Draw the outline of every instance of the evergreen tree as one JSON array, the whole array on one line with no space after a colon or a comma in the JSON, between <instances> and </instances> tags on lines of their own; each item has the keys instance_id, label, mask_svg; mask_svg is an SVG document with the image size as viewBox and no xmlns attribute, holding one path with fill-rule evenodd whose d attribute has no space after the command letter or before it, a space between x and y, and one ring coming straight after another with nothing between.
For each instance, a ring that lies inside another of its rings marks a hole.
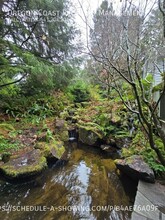
<instances>
[{"instance_id":1,"label":"evergreen tree","mask_svg":"<svg viewBox=\"0 0 165 220\"><path fill-rule=\"evenodd\" d=\"M13 0L4 0L1 4L1 15L0 24L1 28L0 45L0 63L1 67L0 74L0 88L22 81L22 88L24 87L33 89L38 87L40 91L52 89L55 86L59 87L59 84L55 82L55 80L66 83L71 76L72 78L70 63L66 64L70 57L73 50L73 45L72 43L76 32L69 9L70 5L68 0L62 0L64 1L56 0L52 1L48 0L41 1L37 0L33 1L31 0L27 1ZM70 68L67 75L67 68ZM63 79L65 74L65 80Z\"/></svg>"}]
</instances>

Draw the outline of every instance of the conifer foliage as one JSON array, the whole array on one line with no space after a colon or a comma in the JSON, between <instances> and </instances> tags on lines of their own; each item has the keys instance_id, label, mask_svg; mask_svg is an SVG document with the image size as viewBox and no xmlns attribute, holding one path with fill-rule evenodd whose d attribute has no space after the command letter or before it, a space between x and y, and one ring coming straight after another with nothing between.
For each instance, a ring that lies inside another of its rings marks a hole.
<instances>
[{"instance_id":1,"label":"conifer foliage","mask_svg":"<svg viewBox=\"0 0 165 220\"><path fill-rule=\"evenodd\" d=\"M0 4L0 90L1 95L6 87L8 87L20 89L25 93L41 92L46 90L48 91L59 86L58 82L66 84L73 75L72 71L72 67L69 61L74 49L72 43L76 33L72 19L71 12L69 12L70 4L68 0L45 0L41 1L37 0L3 0Z\"/></svg>"}]
</instances>

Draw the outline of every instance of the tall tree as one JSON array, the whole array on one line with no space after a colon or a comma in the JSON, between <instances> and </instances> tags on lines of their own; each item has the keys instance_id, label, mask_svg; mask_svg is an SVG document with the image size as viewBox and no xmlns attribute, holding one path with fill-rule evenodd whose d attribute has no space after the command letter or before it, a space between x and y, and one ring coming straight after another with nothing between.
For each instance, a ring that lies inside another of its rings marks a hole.
<instances>
[{"instance_id":1,"label":"tall tree","mask_svg":"<svg viewBox=\"0 0 165 220\"><path fill-rule=\"evenodd\" d=\"M161 1L162 0L157 1L159 2L159 8L162 14L163 18L163 24L164 32L163 30L164 36L165 38L165 0Z\"/></svg>"},{"instance_id":2,"label":"tall tree","mask_svg":"<svg viewBox=\"0 0 165 220\"><path fill-rule=\"evenodd\" d=\"M41 85L44 81L53 86L51 83L54 78L55 80L54 74L57 76L57 72L62 70L59 66L70 57L73 50L73 40L76 33L69 8L70 6L68 0L62 0L64 1L56 0L52 1L48 0L41 1L37 0L33 1L9 0L4 0L1 4L1 17L0 21L1 29L1 35L0 42L1 46L0 63L1 67L0 76L0 88L21 81L24 79L28 79L32 76L41 81ZM60 74L58 76L60 79Z\"/></svg>"},{"instance_id":3,"label":"tall tree","mask_svg":"<svg viewBox=\"0 0 165 220\"><path fill-rule=\"evenodd\" d=\"M133 113L137 115L145 133L147 136L151 147L156 153L162 164L165 165L165 159L164 155L155 142L154 131L156 127L159 137L160 137L165 149L165 132L156 110L160 101L160 98L157 103L153 103L152 86L152 75L147 75L145 79L143 79L144 67L152 55L153 43L151 39L147 41L144 33L148 30L147 20L149 19L149 15L154 5L151 4L150 10L147 5L148 1L146 0L141 8L135 5L130 1L122 1L123 6L120 15L115 15L108 4L108 1L104 1L100 7L104 12L107 11L107 13L103 13L98 16L98 10L94 18L94 28L91 32L91 46L90 53L96 63L96 66L101 65L102 69L106 70L106 74L110 76L112 80L110 86L117 91L125 106ZM124 97L125 91L122 86L123 80L131 90L134 99L129 100L128 97ZM162 95L165 93L165 82L164 84L165 77L163 77ZM119 28L115 30L116 24ZM119 80L115 80L117 76Z\"/></svg>"}]
</instances>

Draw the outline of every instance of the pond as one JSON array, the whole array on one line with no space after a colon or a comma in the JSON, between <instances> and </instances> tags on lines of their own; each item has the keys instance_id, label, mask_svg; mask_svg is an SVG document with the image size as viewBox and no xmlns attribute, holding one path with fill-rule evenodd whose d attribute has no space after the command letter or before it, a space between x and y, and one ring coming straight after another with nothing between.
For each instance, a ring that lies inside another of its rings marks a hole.
<instances>
[{"instance_id":1,"label":"pond","mask_svg":"<svg viewBox=\"0 0 165 220\"><path fill-rule=\"evenodd\" d=\"M70 144L68 152L70 158L68 162L64 164L58 164L53 165L33 181L27 183L15 184L8 183L4 181L0 180L0 219L7 220L55 220L108 220L129 220L132 212L128 209L133 203L137 185L126 176L120 177L119 176L113 161L104 153L100 149L87 146L81 146L77 147L76 144Z\"/></svg>"}]
</instances>

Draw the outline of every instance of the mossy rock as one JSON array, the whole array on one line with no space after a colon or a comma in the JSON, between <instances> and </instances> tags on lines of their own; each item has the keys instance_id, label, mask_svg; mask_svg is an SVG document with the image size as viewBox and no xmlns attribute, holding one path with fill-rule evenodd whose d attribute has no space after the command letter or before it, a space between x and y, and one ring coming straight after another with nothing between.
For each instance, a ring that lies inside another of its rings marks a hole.
<instances>
[{"instance_id":1,"label":"mossy rock","mask_svg":"<svg viewBox=\"0 0 165 220\"><path fill-rule=\"evenodd\" d=\"M64 131L60 131L56 133L60 140L64 142L67 142L69 139L69 135L68 130L62 130Z\"/></svg>"},{"instance_id":2,"label":"mossy rock","mask_svg":"<svg viewBox=\"0 0 165 220\"><path fill-rule=\"evenodd\" d=\"M102 131L98 129L98 126L96 124L92 123L88 123L85 125L78 125L79 133L79 141L80 141L85 144L89 145L94 146L96 145L98 140L101 139L103 139L104 135Z\"/></svg>"},{"instance_id":3,"label":"mossy rock","mask_svg":"<svg viewBox=\"0 0 165 220\"><path fill-rule=\"evenodd\" d=\"M52 141L48 143L44 142L38 142L35 147L36 149L40 149L44 157L46 157L48 159L61 159L65 151L65 147L63 146L63 142L52 140Z\"/></svg>"},{"instance_id":4,"label":"mossy rock","mask_svg":"<svg viewBox=\"0 0 165 220\"><path fill-rule=\"evenodd\" d=\"M22 179L26 178L26 179L36 175L40 173L47 167L47 163L46 158L42 155L40 150L39 149L35 149L31 151L26 153L23 155L16 158L11 158L8 162L1 165L0 169L5 176L9 179Z\"/></svg>"},{"instance_id":5,"label":"mossy rock","mask_svg":"<svg viewBox=\"0 0 165 220\"><path fill-rule=\"evenodd\" d=\"M66 121L62 119L56 119L55 124L55 132L54 132L56 136L58 136L61 141L65 142L69 140L68 127Z\"/></svg>"},{"instance_id":6,"label":"mossy rock","mask_svg":"<svg viewBox=\"0 0 165 220\"><path fill-rule=\"evenodd\" d=\"M155 182L155 178L153 170L149 167L149 165L145 163L141 156L137 155L133 155L133 156L128 157L124 159L117 159L114 161L118 169L126 174L136 181L141 180L148 182L153 183Z\"/></svg>"}]
</instances>

